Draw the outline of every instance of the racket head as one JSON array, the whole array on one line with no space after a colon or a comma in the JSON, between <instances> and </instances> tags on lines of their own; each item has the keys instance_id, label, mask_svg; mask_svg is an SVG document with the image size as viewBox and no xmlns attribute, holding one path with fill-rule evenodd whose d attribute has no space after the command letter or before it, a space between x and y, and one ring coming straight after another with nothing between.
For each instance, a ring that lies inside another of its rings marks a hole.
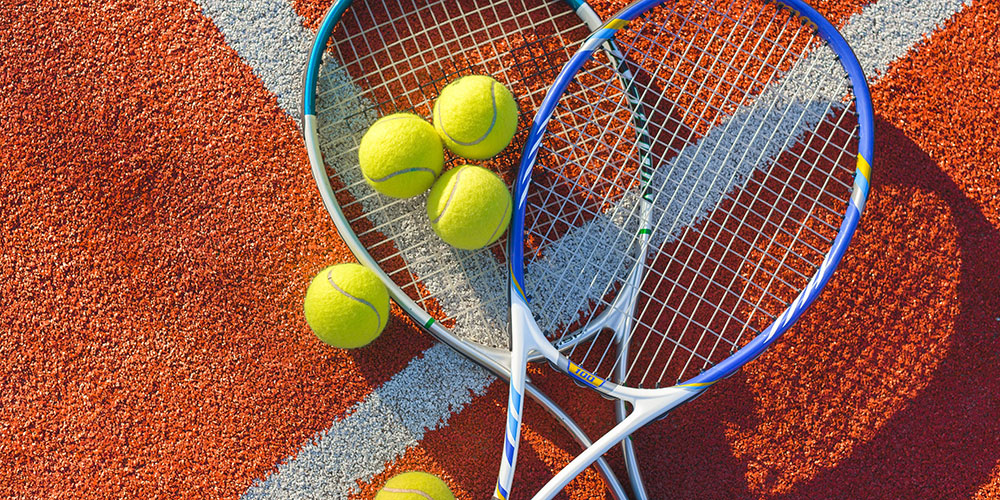
<instances>
[{"instance_id":1,"label":"racket head","mask_svg":"<svg viewBox=\"0 0 1000 500\"><path fill-rule=\"evenodd\" d=\"M468 251L451 248L436 236L427 221L424 206L426 194L403 201L378 194L362 181L356 151L362 135L377 118L395 112L411 112L430 120L434 99L446 84L468 74L490 75L512 90L521 111L518 133L511 146L485 164L511 184L528 124L548 84L571 54L570 48L592 30L586 24L599 25L600 19L587 5L572 1L548 0L515 0L491 3L340 0L330 8L320 26L303 75L302 128L313 173L325 205L344 241L359 261L379 274L396 303L426 330L482 363L483 354L509 369L509 336L506 326L507 306L504 284L506 259L504 238L484 250ZM445 149L446 169L464 161Z\"/></svg>"},{"instance_id":2,"label":"racket head","mask_svg":"<svg viewBox=\"0 0 1000 500\"><path fill-rule=\"evenodd\" d=\"M753 359L785 332L817 297L845 253L867 201L874 136L871 99L860 63L836 28L811 7L799 0L731 2L696 0L692 2L639 1L625 8L588 38L559 74L533 121L516 183L509 252L511 300L530 305L534 322L530 335L557 348L544 350L556 366L583 383L606 393L637 394L670 386L707 387ZM608 335L575 340L571 332L613 309L633 270L643 269L633 329L627 334L631 359L616 358ZM629 78L600 50L612 41L633 73ZM648 192L654 206L651 227L646 227L641 200ZM609 381L618 362L628 364L622 385ZM636 108L649 118L647 129L635 126ZM640 166L651 157L656 167L653 176L645 176ZM560 282L563 286L533 286L538 282ZM648 233L649 249L636 248ZM641 137L652 138L651 147L642 146Z\"/></svg>"}]
</instances>

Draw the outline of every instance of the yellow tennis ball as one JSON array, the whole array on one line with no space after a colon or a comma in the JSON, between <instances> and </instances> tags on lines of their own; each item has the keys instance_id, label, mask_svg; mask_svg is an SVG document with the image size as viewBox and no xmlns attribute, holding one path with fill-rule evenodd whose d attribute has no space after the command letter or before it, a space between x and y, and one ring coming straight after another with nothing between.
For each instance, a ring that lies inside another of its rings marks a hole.
<instances>
[{"instance_id":1,"label":"yellow tennis ball","mask_svg":"<svg viewBox=\"0 0 1000 500\"><path fill-rule=\"evenodd\" d=\"M470 159L487 159L496 155L509 145L517 129L518 115L517 105L511 93L502 84L487 76L473 75L460 78L446 86L440 93L433 110L433 118L434 126L448 148L457 155Z\"/></svg>"},{"instance_id":2,"label":"yellow tennis ball","mask_svg":"<svg viewBox=\"0 0 1000 500\"><path fill-rule=\"evenodd\" d=\"M512 207L512 200L506 184L494 173L481 167L470 165L462 165L445 172L432 187L427 199L427 214L434 230L444 241L457 248L469 250L480 248L494 242L504 233L510 220Z\"/></svg>"},{"instance_id":3,"label":"yellow tennis ball","mask_svg":"<svg viewBox=\"0 0 1000 500\"><path fill-rule=\"evenodd\" d=\"M407 113L397 113L380 118L367 130L360 143L358 151L360 166L365 179L377 192L396 198L407 198L421 194L429 188L442 170L444 160L441 140L433 126L423 119L415 115Z\"/></svg>"},{"instance_id":4,"label":"yellow tennis ball","mask_svg":"<svg viewBox=\"0 0 1000 500\"><path fill-rule=\"evenodd\" d=\"M376 495L373 500L454 500L454 495L445 483L440 478L428 473L416 471L411 471L397 475L390 479Z\"/></svg>"},{"instance_id":5,"label":"yellow tennis ball","mask_svg":"<svg viewBox=\"0 0 1000 500\"><path fill-rule=\"evenodd\" d=\"M313 279L306 292L304 303L304 311L307 322L315 334L327 344L340 348L357 348L368 344L380 335L385 327L389 316L389 297L387 289L375 273L362 265L351 263L344 263L325 268Z\"/></svg>"}]
</instances>

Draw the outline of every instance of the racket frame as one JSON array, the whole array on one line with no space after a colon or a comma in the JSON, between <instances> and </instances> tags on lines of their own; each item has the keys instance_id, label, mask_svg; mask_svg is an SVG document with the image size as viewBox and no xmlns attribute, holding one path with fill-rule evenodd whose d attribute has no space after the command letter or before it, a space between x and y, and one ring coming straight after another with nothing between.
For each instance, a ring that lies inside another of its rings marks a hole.
<instances>
[{"instance_id":1,"label":"racket frame","mask_svg":"<svg viewBox=\"0 0 1000 500\"><path fill-rule=\"evenodd\" d=\"M328 175L320 146L316 105L319 75L327 45L333 32L343 15L354 2L350 0L338 0L328 10L316 34L302 75L301 130L311 166L311 171L324 204L339 234L357 260L376 273L387 288L392 299L409 316L437 340L447 345L465 357L508 383L511 375L511 351L473 343L459 338L422 308L387 275L358 238L338 203ZM527 379L522 392L533 398L586 450L593 443L575 421L554 401ZM596 464L607 486L616 500L626 500L629 496L607 462L602 459ZM604 22L589 5L579 0L563 0L591 30ZM627 467L634 491L644 492L638 498L646 499L634 454L629 449L626 454ZM542 360L542 355L535 355L531 361Z\"/></svg>"},{"instance_id":2,"label":"racket frame","mask_svg":"<svg viewBox=\"0 0 1000 500\"><path fill-rule=\"evenodd\" d=\"M851 197L836 237L816 272L788 307L765 329L732 355L691 379L673 386L653 389L641 389L620 385L597 376L576 365L549 342L532 316L524 290L524 251L525 215L535 162L549 120L563 93L584 63L603 45L613 40L615 33L644 12L665 2L661 0L639 0L621 10L599 29L594 31L564 66L540 105L531 128L515 185L511 232L509 239L509 291L511 314L513 371L511 377L505 438L499 475L494 497L501 500L509 498L520 440L526 360L540 354L551 364L580 383L609 397L630 404L632 412L560 471L535 495L535 499L551 499L576 476L613 446L646 424L682 404L695 398L711 385L733 374L742 366L757 357L794 323L819 295L844 255L858 224L869 194L870 164L873 157L874 128L871 98L863 70L849 45L836 28L816 10L801 0L766 0L788 9L813 28L838 56L851 82L858 120L858 154Z\"/></svg>"}]
</instances>

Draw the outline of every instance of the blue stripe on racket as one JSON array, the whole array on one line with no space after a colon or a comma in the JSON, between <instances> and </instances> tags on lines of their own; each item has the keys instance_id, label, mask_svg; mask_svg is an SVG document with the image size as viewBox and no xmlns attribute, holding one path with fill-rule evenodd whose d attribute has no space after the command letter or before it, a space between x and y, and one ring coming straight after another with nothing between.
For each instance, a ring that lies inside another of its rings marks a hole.
<instances>
[{"instance_id":1,"label":"blue stripe on racket","mask_svg":"<svg viewBox=\"0 0 1000 500\"><path fill-rule=\"evenodd\" d=\"M495 498L510 498L520 434L525 360L541 355L571 380L627 404L632 413L560 471L534 498L551 498L600 455L636 430L690 400L761 354L814 302L839 263L857 226L868 195L873 143L872 101L856 56L834 26L801 0L730 2L698 0L691 2L639 1L627 7L591 35L567 63L539 107L526 144L515 189L515 208L509 240L512 349L513 366L505 440ZM627 317L624 331L589 327L610 316ZM607 54L609 42L620 54L620 60Z\"/></svg>"}]
</instances>

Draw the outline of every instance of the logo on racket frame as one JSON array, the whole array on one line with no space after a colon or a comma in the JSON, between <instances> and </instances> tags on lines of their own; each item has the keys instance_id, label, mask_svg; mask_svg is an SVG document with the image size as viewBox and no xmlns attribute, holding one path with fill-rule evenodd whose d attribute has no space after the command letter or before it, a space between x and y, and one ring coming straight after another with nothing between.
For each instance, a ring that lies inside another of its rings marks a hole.
<instances>
[{"instance_id":1,"label":"logo on racket frame","mask_svg":"<svg viewBox=\"0 0 1000 500\"><path fill-rule=\"evenodd\" d=\"M782 7L789 9L802 23L810 28L815 31L818 31L818 25L811 19L807 16L803 15L799 10L794 7L785 3L780 0L765 0L765 3L775 3Z\"/></svg>"},{"instance_id":2,"label":"logo on racket frame","mask_svg":"<svg viewBox=\"0 0 1000 500\"><path fill-rule=\"evenodd\" d=\"M568 369L569 373L575 378L580 381L595 388L600 387L605 383L605 380L580 367L572 362L569 362Z\"/></svg>"}]
</instances>

